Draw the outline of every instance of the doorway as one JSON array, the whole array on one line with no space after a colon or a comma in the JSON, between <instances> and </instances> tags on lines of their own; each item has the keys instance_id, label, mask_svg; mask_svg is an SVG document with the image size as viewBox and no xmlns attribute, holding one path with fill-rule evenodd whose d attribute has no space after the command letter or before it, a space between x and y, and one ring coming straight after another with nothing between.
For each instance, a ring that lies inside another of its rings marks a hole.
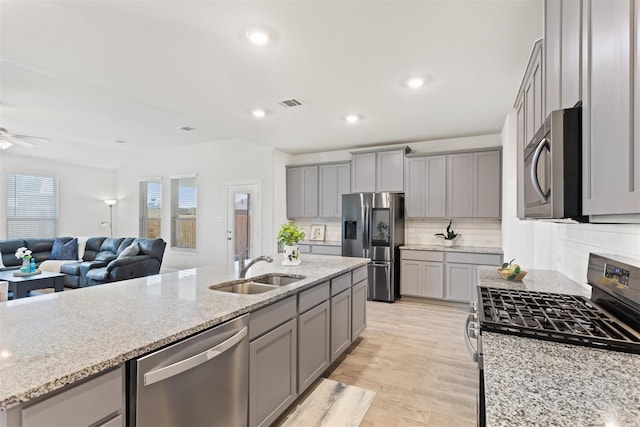
<instances>
[{"instance_id":1,"label":"doorway","mask_svg":"<svg viewBox=\"0 0 640 427\"><path fill-rule=\"evenodd\" d=\"M228 264L241 260L258 256L262 251L260 239L261 231L261 211L260 188L259 184L227 184L228 200L227 229L227 243L228 251L227 260Z\"/></svg>"}]
</instances>

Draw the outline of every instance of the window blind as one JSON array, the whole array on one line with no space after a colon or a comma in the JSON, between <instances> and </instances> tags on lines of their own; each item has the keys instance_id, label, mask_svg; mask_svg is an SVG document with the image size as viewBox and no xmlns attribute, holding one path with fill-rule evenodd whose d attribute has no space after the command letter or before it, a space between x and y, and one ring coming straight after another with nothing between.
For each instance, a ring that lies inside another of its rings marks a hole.
<instances>
[{"instance_id":1,"label":"window blind","mask_svg":"<svg viewBox=\"0 0 640 427\"><path fill-rule=\"evenodd\" d=\"M57 191L57 180L53 177L48 177L27 175L8 173L7 178L7 238L51 238L57 235L58 204Z\"/></svg>"},{"instance_id":2,"label":"window blind","mask_svg":"<svg viewBox=\"0 0 640 427\"><path fill-rule=\"evenodd\" d=\"M196 249L196 217L197 199L196 176L171 178L171 209L172 217L171 246L175 248Z\"/></svg>"},{"instance_id":3,"label":"window blind","mask_svg":"<svg viewBox=\"0 0 640 427\"><path fill-rule=\"evenodd\" d=\"M161 223L162 201L162 184L160 180L144 180L139 183L140 188L139 213L140 211L139 232L139 236L146 238L161 238Z\"/></svg>"}]
</instances>

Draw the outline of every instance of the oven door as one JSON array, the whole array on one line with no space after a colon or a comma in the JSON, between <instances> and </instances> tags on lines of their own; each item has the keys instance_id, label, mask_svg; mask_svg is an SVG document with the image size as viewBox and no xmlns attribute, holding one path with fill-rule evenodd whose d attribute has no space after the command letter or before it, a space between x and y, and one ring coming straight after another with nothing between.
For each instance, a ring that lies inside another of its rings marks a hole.
<instances>
[{"instance_id":1,"label":"oven door","mask_svg":"<svg viewBox=\"0 0 640 427\"><path fill-rule=\"evenodd\" d=\"M473 302L470 308L470 312L465 323L464 333L465 343L468 351L473 361L477 363L479 380L479 387L476 401L477 407L477 425L481 427L486 426L485 392L484 385L484 376L482 354L482 340L477 312L477 303ZM473 342L476 342L475 348Z\"/></svg>"},{"instance_id":2,"label":"oven door","mask_svg":"<svg viewBox=\"0 0 640 427\"><path fill-rule=\"evenodd\" d=\"M552 214L551 197L551 144L550 133L545 133L532 141L526 148L524 158L524 209L526 218L551 218Z\"/></svg>"}]
</instances>

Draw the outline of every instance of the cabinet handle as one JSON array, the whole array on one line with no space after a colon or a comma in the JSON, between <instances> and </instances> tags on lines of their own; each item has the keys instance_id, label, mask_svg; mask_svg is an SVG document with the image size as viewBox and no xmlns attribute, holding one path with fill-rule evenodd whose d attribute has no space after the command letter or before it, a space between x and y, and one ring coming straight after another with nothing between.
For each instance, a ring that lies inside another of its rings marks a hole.
<instances>
[{"instance_id":1,"label":"cabinet handle","mask_svg":"<svg viewBox=\"0 0 640 427\"><path fill-rule=\"evenodd\" d=\"M546 203L548 200L550 191L546 193L543 192L538 179L537 172L538 164L542 151L546 147L550 152L551 148L550 146L550 142L545 136L537 146L532 158L532 162L530 171L530 175L531 181L533 185L534 190L542 201Z\"/></svg>"}]
</instances>

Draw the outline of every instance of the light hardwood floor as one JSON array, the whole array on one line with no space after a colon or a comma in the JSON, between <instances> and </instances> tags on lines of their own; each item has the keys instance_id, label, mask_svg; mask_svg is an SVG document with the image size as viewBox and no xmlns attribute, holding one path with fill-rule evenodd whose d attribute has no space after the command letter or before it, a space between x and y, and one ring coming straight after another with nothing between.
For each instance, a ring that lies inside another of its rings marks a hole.
<instances>
[{"instance_id":1,"label":"light hardwood floor","mask_svg":"<svg viewBox=\"0 0 640 427\"><path fill-rule=\"evenodd\" d=\"M478 372L465 347L463 332L467 309L431 303L397 301L392 304L367 301L367 329L363 334L324 376L337 381L375 391L376 395L362 422L360 427L457 426L476 426L476 395L478 388Z\"/></svg>"}]
</instances>

